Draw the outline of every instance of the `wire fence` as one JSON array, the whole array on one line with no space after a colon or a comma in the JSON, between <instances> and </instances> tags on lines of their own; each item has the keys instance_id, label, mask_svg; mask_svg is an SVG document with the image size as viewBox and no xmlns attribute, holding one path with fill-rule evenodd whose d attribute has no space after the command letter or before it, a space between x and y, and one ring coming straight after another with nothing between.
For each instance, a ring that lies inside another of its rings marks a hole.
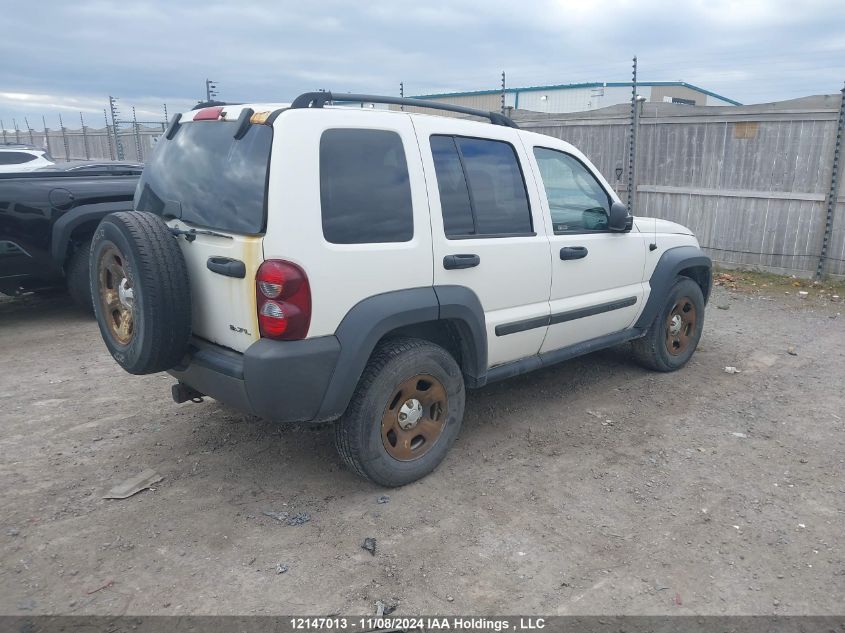
<instances>
[{"instance_id":1,"label":"wire fence","mask_svg":"<svg viewBox=\"0 0 845 633\"><path fill-rule=\"evenodd\" d=\"M83 160L123 160L143 163L149 156L158 139L167 126L167 106L163 104L161 120L138 120L133 106L131 119L121 118L115 98L109 97L109 108L104 108L102 118L79 112L78 124L66 125L63 117L59 114L59 128L49 128L43 116L39 127L34 127L25 116L23 123L13 118L11 127L7 127L6 121L0 120L0 130L3 144L26 144L45 149L55 159L60 161Z\"/></svg>"}]
</instances>

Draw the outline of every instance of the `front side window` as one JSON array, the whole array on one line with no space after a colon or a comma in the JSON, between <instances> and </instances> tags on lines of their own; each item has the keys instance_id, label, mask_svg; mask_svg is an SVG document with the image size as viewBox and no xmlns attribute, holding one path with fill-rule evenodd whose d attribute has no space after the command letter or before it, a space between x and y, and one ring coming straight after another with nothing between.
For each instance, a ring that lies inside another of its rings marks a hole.
<instances>
[{"instance_id":1,"label":"front side window","mask_svg":"<svg viewBox=\"0 0 845 633\"><path fill-rule=\"evenodd\" d=\"M508 142L493 140L454 136L433 135L430 140L441 201L445 234L449 237L521 235L533 233L529 202L522 174L514 148Z\"/></svg>"},{"instance_id":2,"label":"front side window","mask_svg":"<svg viewBox=\"0 0 845 633\"><path fill-rule=\"evenodd\" d=\"M395 131L365 129L329 129L322 134L320 142L320 187L323 234L327 241L338 244L384 243L410 241L413 236L413 210L408 168L402 140Z\"/></svg>"},{"instance_id":3,"label":"front side window","mask_svg":"<svg viewBox=\"0 0 845 633\"><path fill-rule=\"evenodd\" d=\"M534 151L549 204L555 234L578 232L604 231L608 230L608 221L611 199L596 179L579 160L563 152L535 146Z\"/></svg>"}]
</instances>

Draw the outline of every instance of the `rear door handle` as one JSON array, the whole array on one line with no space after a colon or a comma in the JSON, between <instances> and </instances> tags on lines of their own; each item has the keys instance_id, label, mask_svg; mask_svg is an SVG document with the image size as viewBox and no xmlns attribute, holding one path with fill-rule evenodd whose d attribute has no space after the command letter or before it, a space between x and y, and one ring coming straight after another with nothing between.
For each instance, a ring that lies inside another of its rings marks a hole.
<instances>
[{"instance_id":1,"label":"rear door handle","mask_svg":"<svg viewBox=\"0 0 845 633\"><path fill-rule=\"evenodd\" d=\"M456 254L444 256L443 263L444 268L450 270L477 267L480 263L480 257L475 254Z\"/></svg>"},{"instance_id":2,"label":"rear door handle","mask_svg":"<svg viewBox=\"0 0 845 633\"><path fill-rule=\"evenodd\" d=\"M588 248L581 246L577 246L573 247L563 247L560 251L560 260L569 260L580 259L586 257L588 253Z\"/></svg>"},{"instance_id":3,"label":"rear door handle","mask_svg":"<svg viewBox=\"0 0 845 633\"><path fill-rule=\"evenodd\" d=\"M208 258L207 263L207 268L213 272L226 276L243 279L246 275L245 263L239 260L220 256L213 256Z\"/></svg>"}]
</instances>

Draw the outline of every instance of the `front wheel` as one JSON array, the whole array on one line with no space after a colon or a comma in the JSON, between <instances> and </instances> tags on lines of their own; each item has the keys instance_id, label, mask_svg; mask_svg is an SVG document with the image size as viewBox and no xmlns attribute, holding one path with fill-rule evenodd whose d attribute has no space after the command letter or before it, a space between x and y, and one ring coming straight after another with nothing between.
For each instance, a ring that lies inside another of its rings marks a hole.
<instances>
[{"instance_id":1,"label":"front wheel","mask_svg":"<svg viewBox=\"0 0 845 633\"><path fill-rule=\"evenodd\" d=\"M374 353L364 371L348 409L335 426L335 445L344 462L358 475L385 486L401 486L427 475L439 465L458 435L462 421L465 402L465 390L461 370L453 357L443 348L424 340L404 338L385 341Z\"/></svg>"},{"instance_id":2,"label":"front wheel","mask_svg":"<svg viewBox=\"0 0 845 633\"><path fill-rule=\"evenodd\" d=\"M690 278L678 276L670 290L661 309L656 316L644 337L633 341L634 354L640 364L652 370L667 372L679 369L687 363L693 354L702 334L704 319L704 297L698 284Z\"/></svg>"}]
</instances>

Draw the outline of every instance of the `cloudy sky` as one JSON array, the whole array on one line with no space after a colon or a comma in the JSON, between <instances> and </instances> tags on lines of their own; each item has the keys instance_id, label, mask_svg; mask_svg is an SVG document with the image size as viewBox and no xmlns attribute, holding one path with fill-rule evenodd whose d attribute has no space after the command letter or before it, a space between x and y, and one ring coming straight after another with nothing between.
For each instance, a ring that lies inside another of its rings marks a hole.
<instances>
[{"instance_id":1,"label":"cloudy sky","mask_svg":"<svg viewBox=\"0 0 845 633\"><path fill-rule=\"evenodd\" d=\"M191 107L204 93L204 78L217 80L222 100L283 101L313 89L396 94L402 80L407 94L496 88L502 70L506 70L510 87L590 81L629 81L631 55L638 54L642 81L683 80L748 104L839 91L845 79L845 3L841 0L603 0L392 0L388 1L272 0L121 0L5 0L0 6L4 34L0 42L0 117L8 129L13 118L39 128L43 114L49 126L56 126L61 112L68 127L77 124L81 110L94 126L101 122L109 94L118 96L124 116L135 106L139 119L160 120L165 102L170 112Z\"/></svg>"}]
</instances>

